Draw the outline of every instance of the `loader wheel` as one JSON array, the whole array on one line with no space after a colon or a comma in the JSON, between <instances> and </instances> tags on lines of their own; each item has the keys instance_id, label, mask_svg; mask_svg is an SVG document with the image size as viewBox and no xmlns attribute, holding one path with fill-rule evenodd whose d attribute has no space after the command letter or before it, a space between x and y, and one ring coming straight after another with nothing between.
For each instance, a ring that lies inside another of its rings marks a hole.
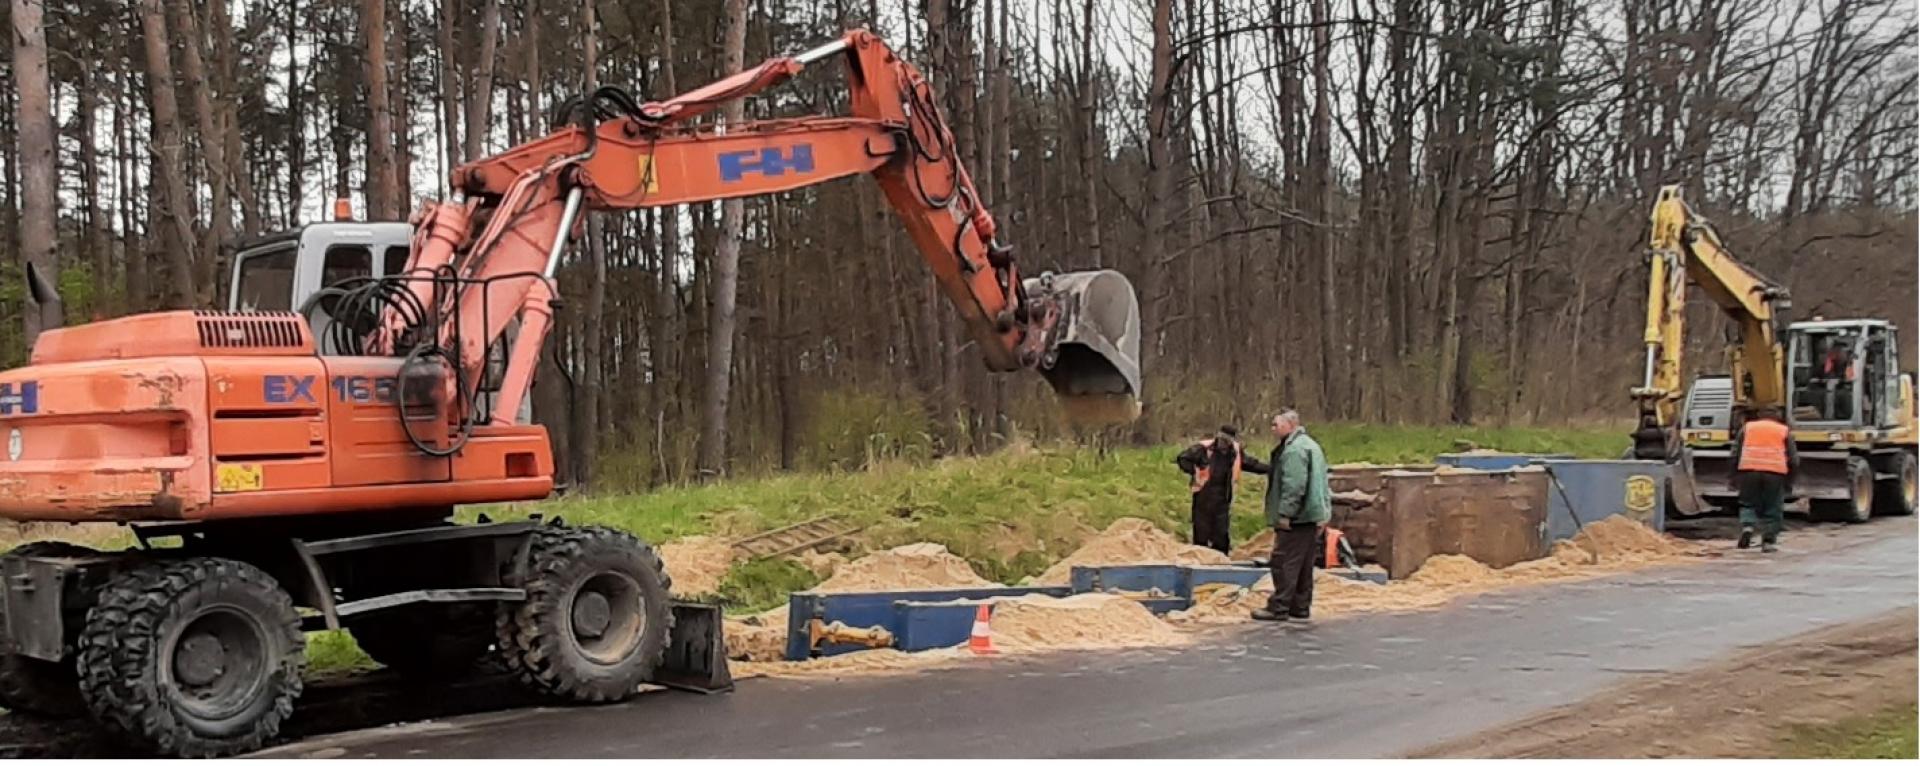
<instances>
[{"instance_id":1,"label":"loader wheel","mask_svg":"<svg viewBox=\"0 0 1920 766\"><path fill-rule=\"evenodd\" d=\"M71 653L64 661L54 662L9 653L0 655L0 706L14 713L22 713L52 719L64 719L86 714L86 706L81 698ZM16 547L0 557L91 555L97 552L85 547L59 541L39 541ZM4 614L0 614L0 623L4 623Z\"/></svg>"},{"instance_id":2,"label":"loader wheel","mask_svg":"<svg viewBox=\"0 0 1920 766\"><path fill-rule=\"evenodd\" d=\"M494 611L491 605L465 604L429 604L385 610L352 620L346 626L362 650L379 663L405 676L421 679L446 679L466 675L476 669L478 660L488 653L494 642Z\"/></svg>"},{"instance_id":3,"label":"loader wheel","mask_svg":"<svg viewBox=\"0 0 1920 766\"><path fill-rule=\"evenodd\" d=\"M79 667L81 692L94 716L112 732L154 752L183 757L218 757L256 750L277 734L303 687L305 639L289 597L271 576L251 565L226 559L204 557L155 563L125 572L110 581L90 613L80 639Z\"/></svg>"},{"instance_id":4,"label":"loader wheel","mask_svg":"<svg viewBox=\"0 0 1920 766\"><path fill-rule=\"evenodd\" d=\"M497 641L506 664L525 685L539 693L573 701L606 702L623 700L637 693L663 660L671 628L670 581L658 556L648 544L626 533L604 528L547 527L535 532L526 572L510 579L526 590L527 600L502 607L497 627Z\"/></svg>"},{"instance_id":5,"label":"loader wheel","mask_svg":"<svg viewBox=\"0 0 1920 766\"><path fill-rule=\"evenodd\" d=\"M1902 452L1896 455L1889 466L1896 479L1875 483L1876 492L1872 508L1874 513L1880 515L1906 516L1914 514L1920 498L1920 462L1913 453Z\"/></svg>"},{"instance_id":6,"label":"loader wheel","mask_svg":"<svg viewBox=\"0 0 1920 766\"><path fill-rule=\"evenodd\" d=\"M1862 523L1870 521L1874 504L1874 485L1873 470L1865 458L1854 456L1847 459L1849 495L1847 499L1835 501L1812 501L1810 508L1814 519L1824 521L1838 521L1848 523Z\"/></svg>"}]
</instances>

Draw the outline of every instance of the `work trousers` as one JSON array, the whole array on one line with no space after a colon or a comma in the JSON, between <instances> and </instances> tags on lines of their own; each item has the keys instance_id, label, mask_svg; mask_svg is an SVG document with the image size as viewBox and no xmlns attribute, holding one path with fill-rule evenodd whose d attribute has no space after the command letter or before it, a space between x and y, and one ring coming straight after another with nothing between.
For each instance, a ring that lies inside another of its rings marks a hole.
<instances>
[{"instance_id":1,"label":"work trousers","mask_svg":"<svg viewBox=\"0 0 1920 766\"><path fill-rule=\"evenodd\" d=\"M1192 494L1192 543L1197 546L1212 548L1224 554L1230 553L1231 548L1230 533L1230 509L1233 497L1230 487L1209 484Z\"/></svg>"},{"instance_id":2,"label":"work trousers","mask_svg":"<svg viewBox=\"0 0 1920 766\"><path fill-rule=\"evenodd\" d=\"M1315 561L1320 539L1320 525L1295 523L1290 529L1276 529L1274 548L1269 564L1274 590L1268 601L1268 611L1300 618L1309 617L1313 596Z\"/></svg>"},{"instance_id":3,"label":"work trousers","mask_svg":"<svg viewBox=\"0 0 1920 766\"><path fill-rule=\"evenodd\" d=\"M1744 471L1739 473L1739 521L1744 526L1758 526L1763 542L1777 542L1784 524L1784 505L1788 480L1785 475L1761 471Z\"/></svg>"}]
</instances>

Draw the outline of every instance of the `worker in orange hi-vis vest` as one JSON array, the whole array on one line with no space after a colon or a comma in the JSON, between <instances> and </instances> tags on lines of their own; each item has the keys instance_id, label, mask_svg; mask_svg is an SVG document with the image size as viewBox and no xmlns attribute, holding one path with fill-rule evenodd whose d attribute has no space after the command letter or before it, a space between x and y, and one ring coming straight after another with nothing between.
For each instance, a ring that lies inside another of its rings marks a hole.
<instances>
[{"instance_id":1,"label":"worker in orange hi-vis vest","mask_svg":"<svg viewBox=\"0 0 1920 766\"><path fill-rule=\"evenodd\" d=\"M1198 441L1176 456L1176 463L1189 477L1188 488L1192 498L1192 541L1194 545L1212 548L1224 554L1231 551L1230 528L1230 509L1238 481L1243 472L1266 474L1269 466L1244 454L1244 447L1237 441L1237 429L1230 425L1223 425L1216 436Z\"/></svg>"},{"instance_id":2,"label":"worker in orange hi-vis vest","mask_svg":"<svg viewBox=\"0 0 1920 766\"><path fill-rule=\"evenodd\" d=\"M1742 525L1737 546L1743 549L1751 546L1758 524L1763 552L1775 552L1783 524L1784 503L1791 486L1791 477L1798 464L1798 455L1790 431L1776 408L1767 407L1761 409L1741 427L1734 441L1733 452L1739 501L1739 518Z\"/></svg>"}]
</instances>

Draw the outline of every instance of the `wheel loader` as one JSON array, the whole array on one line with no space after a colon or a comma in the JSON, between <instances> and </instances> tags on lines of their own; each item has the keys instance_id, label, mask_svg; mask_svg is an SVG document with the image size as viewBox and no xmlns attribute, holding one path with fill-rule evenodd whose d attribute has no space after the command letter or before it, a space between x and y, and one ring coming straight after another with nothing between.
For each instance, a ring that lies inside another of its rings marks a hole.
<instances>
[{"instance_id":1,"label":"wheel loader","mask_svg":"<svg viewBox=\"0 0 1920 766\"><path fill-rule=\"evenodd\" d=\"M857 174L875 178L992 371L1036 370L1065 402L1118 402L1137 415L1139 319L1134 290L1118 272L1024 275L968 176L928 81L871 33L858 29L822 47L765 63L668 100L642 103L620 88L602 88L568 104L552 134L452 170L457 199L423 206L408 223L329 222L243 245L234 258L228 310L158 312L50 331L38 338L28 366L0 373L0 425L9 445L0 469L0 517L22 522L110 522L131 527L140 545L113 551L37 542L0 555L0 704L17 714L85 717L134 748L172 756L223 756L254 750L274 738L302 692L305 632L345 628L375 660L404 675L432 679L467 673L488 656L533 690L565 702L618 702L655 683L711 689L729 686L716 608L678 603L655 548L625 531L540 520L454 524L456 506L543 500L556 486L548 431L526 420L525 399L556 308L555 274L585 215L790 191ZM831 59L846 64L851 114L716 125L697 118Z\"/></svg>"}]
</instances>

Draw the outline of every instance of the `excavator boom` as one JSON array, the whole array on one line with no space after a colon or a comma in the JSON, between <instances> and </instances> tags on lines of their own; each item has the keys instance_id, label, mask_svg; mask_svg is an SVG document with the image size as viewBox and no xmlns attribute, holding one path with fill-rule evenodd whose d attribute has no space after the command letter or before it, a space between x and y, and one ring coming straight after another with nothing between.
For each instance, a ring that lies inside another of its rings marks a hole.
<instances>
[{"instance_id":1,"label":"excavator boom","mask_svg":"<svg viewBox=\"0 0 1920 766\"><path fill-rule=\"evenodd\" d=\"M616 89L601 89L573 108L572 123L543 138L453 170L450 181L468 198L464 204L429 205L415 219L419 232L408 271L414 300L459 317L440 329L437 350L454 359L471 388L486 354L516 316L523 322L499 393L492 400L492 423L509 423L525 394L551 310L550 279L583 212L633 210L785 192L853 175L873 175L991 371L1034 369L1043 373L1062 397L1137 399L1139 392L1137 298L1118 272L1025 279L965 167L928 81L871 33L859 30L797 56L775 58L731 77L665 101L640 104ZM837 57L846 63L852 115L698 125L693 121L727 100L743 98L785 81L810 65ZM390 307L373 348L398 354L401 337L417 326ZM460 279L462 299L450 295L443 274Z\"/></svg>"}]
</instances>

